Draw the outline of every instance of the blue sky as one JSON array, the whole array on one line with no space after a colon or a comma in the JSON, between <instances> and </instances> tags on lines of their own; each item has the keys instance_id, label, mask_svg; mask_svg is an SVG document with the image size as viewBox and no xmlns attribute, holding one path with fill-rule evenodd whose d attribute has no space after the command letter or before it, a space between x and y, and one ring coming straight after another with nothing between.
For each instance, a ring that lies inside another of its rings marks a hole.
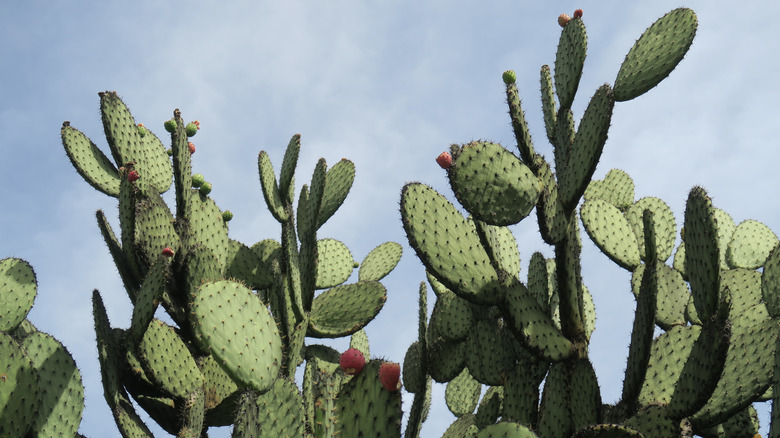
<instances>
[{"instance_id":1,"label":"blue sky","mask_svg":"<svg viewBox=\"0 0 780 438\"><path fill-rule=\"evenodd\" d=\"M688 191L695 185L706 187L716 206L729 212L737 223L752 218L780 231L780 201L773 194L780 185L777 127L780 121L777 47L780 31L771 2L673 1L635 2L596 0L548 2L492 1L488 2L440 1L223 2L218 6L209 2L9 2L0 16L0 79L0 206L0 255L26 258L36 269L40 292L29 318L42 330L52 333L70 349L84 377L86 406L80 431L87 436L113 436L117 433L103 399L92 325L90 292L100 289L113 325L127 328L132 310L95 223L94 212L101 208L116 223L116 202L88 186L70 165L59 140L59 128L65 119L106 150L98 108L98 91L117 90L137 118L164 139L162 124L179 107L185 119L202 121L192 166L214 184L212 195L220 207L234 212L230 236L250 245L265 238L280 238L278 225L265 208L257 176L256 153L266 149L277 168L291 135L302 134L298 187L308 178L319 156L334 164L344 156L356 163L356 181L346 203L318 234L344 241L359 261L377 244L390 240L404 244L404 258L385 282L389 292L385 308L368 328L373 354L399 362L416 335L416 293L425 271L406 242L397 208L402 184L421 180L454 199L435 157L450 144L485 138L515 148L501 80L503 70L515 69L537 150L551 158L541 121L537 72L542 64L553 64L559 33L557 15L583 7L590 47L574 111L578 119L596 87L612 82L629 47L654 20L675 7L689 6L699 14L699 30L688 56L660 86L636 100L616 105L610 136L595 176L601 179L610 168L621 168L634 177L637 197L659 196L671 206L680 225ZM628 273L611 262L584 237L583 277L595 300L599 317L590 350L606 403L619 399L634 307ZM514 228L525 266L534 251L553 254L539 239L533 216ZM443 401L443 385L439 385L423 436L439 436L452 420Z\"/></svg>"}]
</instances>

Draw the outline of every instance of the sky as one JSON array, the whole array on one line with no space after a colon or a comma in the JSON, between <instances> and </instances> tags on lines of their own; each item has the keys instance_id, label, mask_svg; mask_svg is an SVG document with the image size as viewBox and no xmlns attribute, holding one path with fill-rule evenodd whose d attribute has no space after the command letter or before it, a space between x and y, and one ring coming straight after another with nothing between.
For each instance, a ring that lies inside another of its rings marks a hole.
<instances>
[{"instance_id":1,"label":"sky","mask_svg":"<svg viewBox=\"0 0 780 438\"><path fill-rule=\"evenodd\" d=\"M509 68L514 71L537 151L552 158L541 120L538 71L543 64L553 65L560 30L556 17L582 7L588 34L588 54L574 110L577 121L594 91L603 83L613 83L621 62L637 37L661 15L681 5L693 8L699 17L698 33L685 59L659 86L635 100L616 104L609 137L594 177L600 179L613 167L626 171L635 179L636 199L653 195L666 201L675 213L679 231L688 191L698 184L739 223L752 218L780 231L780 200L773 194L780 183L778 138L780 89L776 81L780 65L776 52L780 26L771 14L773 2L678 1L628 2L618 0L538 2L499 0L485 2L443 1L215 2L46 2L7 2L0 18L0 208L0 257L21 257L34 265L39 293L29 318L39 329L55 335L71 352L83 376L87 402L79 432L91 436L118 436L102 393L89 296L95 288L101 292L113 326L128 328L132 309L95 222L94 212L102 208L118 230L116 200L94 190L77 174L64 153L58 132L66 119L108 153L100 120L98 91L116 90L137 118L168 144L162 125L178 107L185 119L201 121L192 167L214 185L212 196L220 207L234 212L229 236L249 245L267 238L279 239L280 228L265 207L257 174L256 154L265 149L278 171L287 142L296 132L302 135L297 187L308 181L319 156L332 165L344 157L356 163L356 181L346 202L317 235L342 240L359 261L385 240L402 243L405 253L398 267L383 282L389 291L385 308L367 328L373 356L400 362L417 335L417 292L425 271L405 238L399 215L400 190L406 182L421 181L454 200L445 175L433 159L451 144L481 139L495 141L516 152L500 74ZM598 319L589 350L606 403L619 400L634 308L628 273L601 254L583 233L583 277L596 302ZM534 215L513 227L525 268L535 250L552 257L552 249L539 239ZM440 436L453 419L443 400L444 385L435 385L433 407L421 436ZM764 437L769 419L766 405L760 412ZM211 436L228 436L226 428ZM331 344L344 350L346 341ZM412 398L404 396L407 412Z\"/></svg>"}]
</instances>

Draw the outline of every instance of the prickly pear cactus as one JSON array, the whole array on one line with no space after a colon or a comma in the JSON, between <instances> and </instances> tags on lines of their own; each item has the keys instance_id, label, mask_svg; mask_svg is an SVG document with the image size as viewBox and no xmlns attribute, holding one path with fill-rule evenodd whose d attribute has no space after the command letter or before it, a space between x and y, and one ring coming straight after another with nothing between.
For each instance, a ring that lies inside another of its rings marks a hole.
<instances>
[{"instance_id":1,"label":"prickly pear cactus","mask_svg":"<svg viewBox=\"0 0 780 438\"><path fill-rule=\"evenodd\" d=\"M780 393L771 370L778 369L780 326L775 318L780 314L780 253L777 236L761 223L752 220L736 225L726 213L714 207L705 190L697 187L690 191L681 230L682 243L674 250L678 224L665 201L652 197L635 200L633 179L625 172L614 168L602 181L592 179L606 142L614 104L636 98L654 87L676 67L691 45L698 23L692 10L683 8L668 12L645 31L627 55L614 83L598 87L577 124L572 109L588 46L582 10L559 18L562 29L554 66L541 68L542 105L547 138L555 150L551 161L535 151L512 71L503 74L517 152L484 140L453 146L435 160L445 169L456 199L469 214L466 218L444 196L420 182L404 186L399 207L409 243L425 267L437 298L430 319L421 318L420 339L409 347L403 368L407 386L424 394L426 379L446 384L446 404L457 418L444 436L613 437L753 436L759 427L751 404ZM637 305L621 398L616 404L604 404L588 353L589 337L595 326L595 307L581 273L581 224L586 234L610 260L633 274L630 286ZM541 238L555 250L553 259L534 253L523 274L516 242L507 227L526 219L535 207ZM422 418L423 403L414 404L411 418ZM418 436L418 426L408 432L406 436Z\"/></svg>"},{"instance_id":2,"label":"prickly pear cactus","mask_svg":"<svg viewBox=\"0 0 780 438\"><path fill-rule=\"evenodd\" d=\"M0 259L0 357L0 436L6 437L27 436L35 437L76 436L84 407L84 390L79 370L67 349L51 335L37 330L27 317L37 294L37 281L32 266L26 261L16 258Z\"/></svg>"},{"instance_id":3,"label":"prickly pear cactus","mask_svg":"<svg viewBox=\"0 0 780 438\"><path fill-rule=\"evenodd\" d=\"M258 155L259 182L268 208L281 227L280 240L262 239L250 246L229 238L228 222L234 215L220 208L210 196L213 186L200 174L192 174L195 146L191 138L201 129L198 121L186 123L177 109L164 127L170 134L170 150L148 127L138 124L116 92L100 92L101 113L111 158L66 121L61 128L62 140L68 156L79 174L96 189L118 199L120 228L118 236L101 210L96 220L134 308L129 328L111 327L99 291L93 293L94 318L105 398L123 437L152 436L135 410L131 398L165 431L181 437L202 437L211 426L235 425L234 436L373 436L379 427L388 436L400 436L400 391L385 388L379 378L380 360L370 360L359 374L347 375L339 366L339 353L323 345L307 344L306 339L349 337L368 357L368 339L362 329L376 317L388 294L380 281L394 269L401 256L401 245L391 242L380 244L359 264L344 244L332 238L318 239L317 230L340 208L351 188L355 171L353 163L344 159L329 168L323 158L317 164L310 183L302 187L296 202L294 178L301 143L299 135L294 135L286 149L278 179L267 152ZM33 365L18 363L14 367L34 391L36 381ZM174 185L176 206L170 209L160 195ZM8 339L6 349L42 349L37 339L19 347ZM33 404L20 407L14 421L33 417ZM20 312L0 320L13 329L24 314ZM305 371L301 389L294 382L295 372L302 365ZM358 266L358 282L346 284ZM347 399L362 406L357 412ZM165 320L154 317L164 310Z\"/></svg>"}]
</instances>

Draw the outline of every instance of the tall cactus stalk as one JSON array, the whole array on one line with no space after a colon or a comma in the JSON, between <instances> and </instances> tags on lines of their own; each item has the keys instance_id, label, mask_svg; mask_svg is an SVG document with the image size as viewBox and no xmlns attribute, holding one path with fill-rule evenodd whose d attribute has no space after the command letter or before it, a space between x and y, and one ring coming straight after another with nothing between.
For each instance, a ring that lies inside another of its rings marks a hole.
<instances>
[{"instance_id":1,"label":"tall cactus stalk","mask_svg":"<svg viewBox=\"0 0 780 438\"><path fill-rule=\"evenodd\" d=\"M665 15L646 30L627 55L614 83L598 87L577 124L572 109L586 57L587 37L581 11L560 18L562 30L553 68L541 67L542 106L547 137L554 149L552 163L535 151L512 70L503 75L518 155L493 142L479 141L453 146L436 160L445 170L456 199L469 214L466 218L446 198L421 182L404 186L400 202L403 225L410 244L424 265L437 298L430 318L419 334L428 344L421 356L419 341L410 346L403 366L421 383L420 364L424 362L428 377L446 385L446 405L458 418L443 436L594 437L754 436L758 427L751 403L771 398L779 326L770 305L780 296L776 255L767 258L779 240L772 232L755 220L736 225L726 213L715 208L703 188L692 189L687 202L682 240L670 265L677 227L669 206L657 197L635 200L633 180L624 172L613 168L603 180L592 180L605 145L615 103L636 98L653 88L675 68L691 45L698 23L693 11L681 7ZM581 271L580 221L589 238L615 263L632 273L631 286L637 305L621 399L616 404L604 404L587 348L595 323L595 308ZM522 276L518 245L507 227L524 220L535 206L542 239L553 248L552 259L537 253L531 257L526 276ZM426 389L417 382L412 387L424 395ZM479 401L483 385L488 389Z\"/></svg>"}]
</instances>

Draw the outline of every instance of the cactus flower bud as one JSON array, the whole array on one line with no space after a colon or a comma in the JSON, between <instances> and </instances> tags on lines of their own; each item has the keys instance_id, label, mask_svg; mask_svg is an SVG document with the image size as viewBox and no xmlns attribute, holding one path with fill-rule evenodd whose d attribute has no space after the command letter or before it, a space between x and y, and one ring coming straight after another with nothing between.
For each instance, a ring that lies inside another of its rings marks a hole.
<instances>
[{"instance_id":1,"label":"cactus flower bud","mask_svg":"<svg viewBox=\"0 0 780 438\"><path fill-rule=\"evenodd\" d=\"M141 137L144 137L147 133L148 132L145 127L143 123L138 123L137 126L138 131Z\"/></svg>"},{"instance_id":2,"label":"cactus flower bud","mask_svg":"<svg viewBox=\"0 0 780 438\"><path fill-rule=\"evenodd\" d=\"M205 179L203 175L199 173L197 173L193 175L191 181L192 187L197 188L201 187L205 182Z\"/></svg>"},{"instance_id":3,"label":"cactus flower bud","mask_svg":"<svg viewBox=\"0 0 780 438\"><path fill-rule=\"evenodd\" d=\"M573 16L575 19L579 19L580 18L583 16L583 10L581 9L576 9L574 12Z\"/></svg>"},{"instance_id":4,"label":"cactus flower bud","mask_svg":"<svg viewBox=\"0 0 780 438\"><path fill-rule=\"evenodd\" d=\"M130 171L127 175L127 179L129 182L133 182L139 179L140 177L139 173L137 171L133 170L134 171Z\"/></svg>"},{"instance_id":5,"label":"cactus flower bud","mask_svg":"<svg viewBox=\"0 0 780 438\"><path fill-rule=\"evenodd\" d=\"M163 249L162 254L162 255L166 257L170 257L174 256L174 252L172 248L168 247L167 247Z\"/></svg>"},{"instance_id":6,"label":"cactus flower bud","mask_svg":"<svg viewBox=\"0 0 780 438\"><path fill-rule=\"evenodd\" d=\"M517 78L516 73L512 70L508 70L503 73L502 78L505 84L509 85L515 83Z\"/></svg>"},{"instance_id":7,"label":"cactus flower bud","mask_svg":"<svg viewBox=\"0 0 780 438\"><path fill-rule=\"evenodd\" d=\"M350 348L343 353L340 357L339 363L342 370L345 374L352 375L360 374L365 365L365 359L362 353L358 350L354 348Z\"/></svg>"},{"instance_id":8,"label":"cactus flower bud","mask_svg":"<svg viewBox=\"0 0 780 438\"><path fill-rule=\"evenodd\" d=\"M438 163L441 168L446 169L450 168L452 165L452 157L449 152L444 151L446 152L442 152L436 159L437 164Z\"/></svg>"},{"instance_id":9,"label":"cactus flower bud","mask_svg":"<svg viewBox=\"0 0 780 438\"><path fill-rule=\"evenodd\" d=\"M565 14L561 14L558 18L558 22L561 27L565 27L568 22L570 21L571 17L567 14L563 13Z\"/></svg>"},{"instance_id":10,"label":"cactus flower bud","mask_svg":"<svg viewBox=\"0 0 780 438\"><path fill-rule=\"evenodd\" d=\"M393 392L397 391L401 389L400 374L400 367L399 363L387 362L381 365L379 371L379 378L382 385L386 390Z\"/></svg>"},{"instance_id":11,"label":"cactus flower bud","mask_svg":"<svg viewBox=\"0 0 780 438\"><path fill-rule=\"evenodd\" d=\"M164 123L164 127L167 132L173 133L176 129L177 125L175 119L170 119Z\"/></svg>"}]
</instances>

